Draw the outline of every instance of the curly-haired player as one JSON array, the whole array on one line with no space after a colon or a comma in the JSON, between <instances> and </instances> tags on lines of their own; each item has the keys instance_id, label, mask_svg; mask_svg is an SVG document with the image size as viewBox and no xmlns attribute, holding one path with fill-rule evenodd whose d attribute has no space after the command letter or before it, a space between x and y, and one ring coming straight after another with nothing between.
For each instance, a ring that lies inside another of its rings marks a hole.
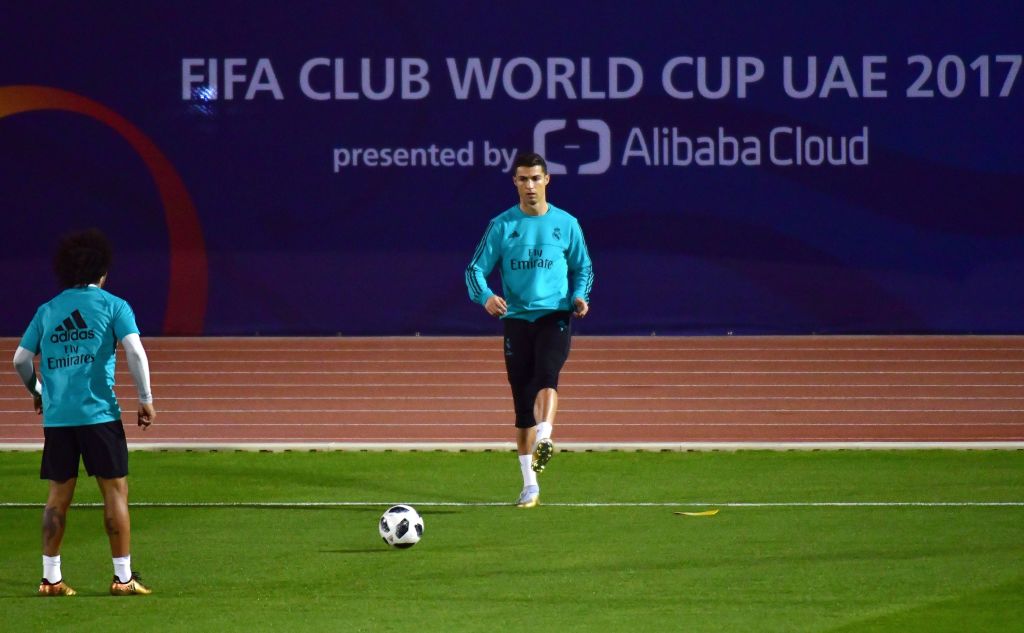
<instances>
[{"instance_id":1,"label":"curly-haired player","mask_svg":"<svg viewBox=\"0 0 1024 633\"><path fill-rule=\"evenodd\" d=\"M63 237L55 256L54 269L64 291L38 308L14 355L15 369L32 395L35 412L43 416L44 445L40 475L49 482L49 492L42 520L43 575L38 594L48 596L72 596L77 594L62 578L60 550L65 528L65 519L74 494L81 458L88 474L96 478L104 500L104 522L113 559L114 575L109 592L114 595L143 595L151 593L130 566L130 526L127 482L128 450L119 406L113 390L117 341L125 347L127 363L139 394L138 425L145 430L157 418L150 387L148 360L139 335L133 311L127 302L102 289L111 263L111 245L102 233L94 229ZM39 355L40 383L34 368L34 356Z\"/></svg>"}]
</instances>

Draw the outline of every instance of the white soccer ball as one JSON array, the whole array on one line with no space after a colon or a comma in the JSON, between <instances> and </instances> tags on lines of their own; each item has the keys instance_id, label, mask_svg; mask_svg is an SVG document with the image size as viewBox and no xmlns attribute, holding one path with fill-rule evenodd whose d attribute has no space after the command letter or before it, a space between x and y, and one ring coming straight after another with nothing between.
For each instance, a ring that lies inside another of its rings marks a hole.
<instances>
[{"instance_id":1,"label":"white soccer ball","mask_svg":"<svg viewBox=\"0 0 1024 633\"><path fill-rule=\"evenodd\" d=\"M381 517L379 523L379 532L385 543L396 548L408 548L420 541L424 530L424 520L413 507L408 505L396 505L389 508Z\"/></svg>"}]
</instances>

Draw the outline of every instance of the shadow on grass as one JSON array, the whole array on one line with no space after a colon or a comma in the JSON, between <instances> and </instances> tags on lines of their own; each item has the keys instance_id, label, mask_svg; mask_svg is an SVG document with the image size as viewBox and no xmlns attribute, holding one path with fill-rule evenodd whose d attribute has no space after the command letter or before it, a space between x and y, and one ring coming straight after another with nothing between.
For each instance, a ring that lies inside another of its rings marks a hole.
<instances>
[{"instance_id":1,"label":"shadow on grass","mask_svg":"<svg viewBox=\"0 0 1024 633\"><path fill-rule=\"evenodd\" d=\"M42 603L58 600L74 600L94 598L111 597L107 591L97 592L84 591L79 590L75 596L41 596L37 593L39 581L30 579L23 582L0 579L0 601L21 600L38 600Z\"/></svg>"}]
</instances>

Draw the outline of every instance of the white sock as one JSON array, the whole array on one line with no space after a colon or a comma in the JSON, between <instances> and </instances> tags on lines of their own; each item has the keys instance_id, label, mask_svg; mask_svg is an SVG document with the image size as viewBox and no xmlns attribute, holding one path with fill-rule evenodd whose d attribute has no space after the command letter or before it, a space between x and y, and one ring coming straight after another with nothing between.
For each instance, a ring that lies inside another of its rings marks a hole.
<instances>
[{"instance_id":1,"label":"white sock","mask_svg":"<svg viewBox=\"0 0 1024 633\"><path fill-rule=\"evenodd\" d=\"M130 563L131 559L130 555L122 557L113 557L114 573L120 582L125 583L130 581L131 577L131 567Z\"/></svg>"},{"instance_id":2,"label":"white sock","mask_svg":"<svg viewBox=\"0 0 1024 633\"><path fill-rule=\"evenodd\" d=\"M537 474L532 469L532 455L526 454L528 455L519 455L519 461L524 482L524 486L537 486Z\"/></svg>"},{"instance_id":3,"label":"white sock","mask_svg":"<svg viewBox=\"0 0 1024 633\"><path fill-rule=\"evenodd\" d=\"M43 576L50 584L56 584L62 580L61 563L61 559L60 555L51 557L49 556L43 555Z\"/></svg>"},{"instance_id":4,"label":"white sock","mask_svg":"<svg viewBox=\"0 0 1024 633\"><path fill-rule=\"evenodd\" d=\"M546 422L539 422L536 427L536 441L540 442L539 441L543 439L547 439L551 437L553 429L552 423L544 421Z\"/></svg>"}]
</instances>

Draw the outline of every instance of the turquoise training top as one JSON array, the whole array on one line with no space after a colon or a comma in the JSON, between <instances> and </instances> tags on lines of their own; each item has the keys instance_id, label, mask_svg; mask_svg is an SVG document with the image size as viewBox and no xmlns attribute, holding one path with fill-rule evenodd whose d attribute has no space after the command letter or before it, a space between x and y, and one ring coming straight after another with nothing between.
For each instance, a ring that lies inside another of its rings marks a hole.
<instances>
[{"instance_id":1,"label":"turquoise training top","mask_svg":"<svg viewBox=\"0 0 1024 633\"><path fill-rule=\"evenodd\" d=\"M19 345L40 356L43 408L43 425L47 427L78 426L108 422L120 419L121 413L113 390L115 382L116 343L128 334L139 333L134 314L128 303L94 285L67 289L38 308Z\"/></svg>"},{"instance_id":2,"label":"turquoise training top","mask_svg":"<svg viewBox=\"0 0 1024 633\"><path fill-rule=\"evenodd\" d=\"M523 212L517 204L491 220L465 273L465 279L470 299L482 306L494 293L487 285L486 278L500 261L503 294L509 308L503 318L517 318L532 321L554 311L573 310L573 298L579 297L589 303L593 279L592 265L582 231L576 218L556 206L548 204L548 212L539 216L532 216Z\"/></svg>"}]
</instances>

